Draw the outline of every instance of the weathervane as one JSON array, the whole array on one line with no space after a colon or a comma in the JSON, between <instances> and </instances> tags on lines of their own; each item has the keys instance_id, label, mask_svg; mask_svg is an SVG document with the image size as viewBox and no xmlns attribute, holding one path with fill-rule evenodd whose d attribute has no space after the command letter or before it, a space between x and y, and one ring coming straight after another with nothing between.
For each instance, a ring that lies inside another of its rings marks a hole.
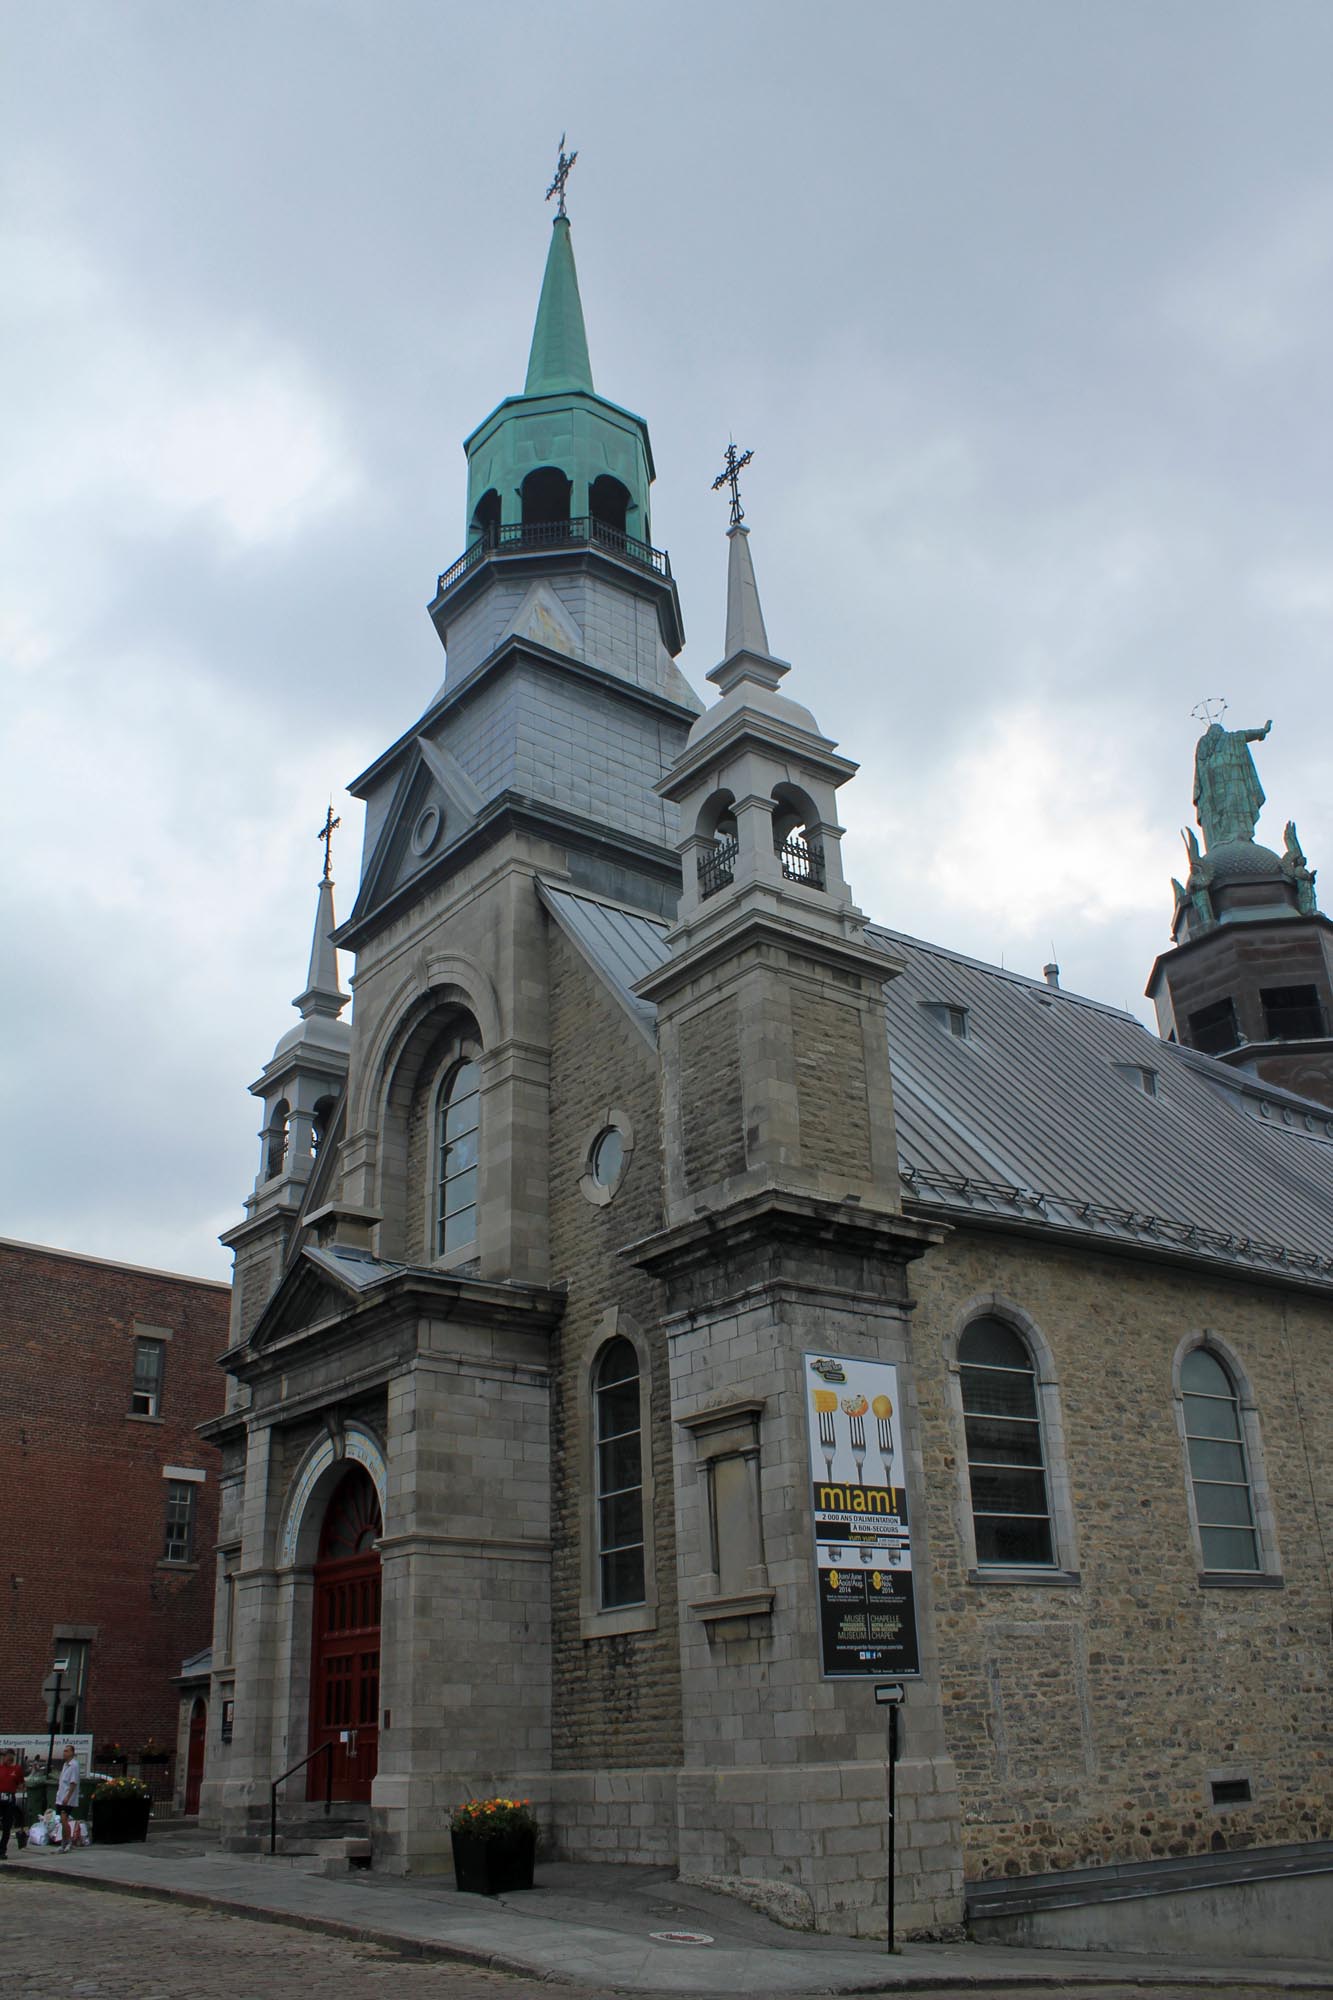
<instances>
[{"instance_id":1,"label":"weathervane","mask_svg":"<svg viewBox=\"0 0 1333 2000\"><path fill-rule=\"evenodd\" d=\"M333 831L341 825L340 817L335 817L332 812L332 805L330 800L324 824L317 837L325 847L323 874L324 881L330 879L331 869L331 841Z\"/></svg>"},{"instance_id":2,"label":"weathervane","mask_svg":"<svg viewBox=\"0 0 1333 2000\"><path fill-rule=\"evenodd\" d=\"M547 190L545 199L549 201L553 195L558 195L557 219L567 218L566 199L566 187L569 175L578 157L577 150L567 156L565 152L566 134L562 132L559 148L559 155L557 167L553 180Z\"/></svg>"},{"instance_id":3,"label":"weathervane","mask_svg":"<svg viewBox=\"0 0 1333 2000\"><path fill-rule=\"evenodd\" d=\"M1220 723L1228 707L1226 699L1222 697L1206 697L1191 710L1192 715L1204 723L1206 728L1216 722Z\"/></svg>"},{"instance_id":4,"label":"weathervane","mask_svg":"<svg viewBox=\"0 0 1333 2000\"><path fill-rule=\"evenodd\" d=\"M712 490L716 492L724 485L730 485L730 526L734 528L742 523L743 515L739 494L739 473L753 458L753 451L748 449L738 455L734 442L729 440L725 458L724 469L712 483Z\"/></svg>"}]
</instances>

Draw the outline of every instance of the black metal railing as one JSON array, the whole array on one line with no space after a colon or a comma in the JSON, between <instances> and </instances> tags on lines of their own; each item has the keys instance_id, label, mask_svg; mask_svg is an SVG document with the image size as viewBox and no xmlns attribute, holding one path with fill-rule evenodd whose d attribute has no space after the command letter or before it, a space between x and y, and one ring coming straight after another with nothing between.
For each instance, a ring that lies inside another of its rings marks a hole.
<instances>
[{"instance_id":1,"label":"black metal railing","mask_svg":"<svg viewBox=\"0 0 1333 2000\"><path fill-rule=\"evenodd\" d=\"M705 900L733 881L734 865L738 851L738 840L734 837L716 843L713 847L698 856L698 879L700 899Z\"/></svg>"},{"instance_id":2,"label":"black metal railing","mask_svg":"<svg viewBox=\"0 0 1333 2000\"><path fill-rule=\"evenodd\" d=\"M777 847L784 877L822 891L826 887L825 866L822 844L817 841L804 839L794 832Z\"/></svg>"},{"instance_id":3,"label":"black metal railing","mask_svg":"<svg viewBox=\"0 0 1333 2000\"><path fill-rule=\"evenodd\" d=\"M506 524L486 530L438 579L437 592L441 594L489 557L529 551L588 546L601 549L668 579L671 573L668 554L594 517L574 517L569 520Z\"/></svg>"},{"instance_id":4,"label":"black metal railing","mask_svg":"<svg viewBox=\"0 0 1333 2000\"><path fill-rule=\"evenodd\" d=\"M320 1755L327 1755L325 1783L324 1813L327 1818L331 1813L334 1741L329 1739L314 1751L274 1779L271 1784L270 1813L270 1855L276 1854L277 1825L277 1795L279 1786L288 1778L302 1770Z\"/></svg>"}]
</instances>

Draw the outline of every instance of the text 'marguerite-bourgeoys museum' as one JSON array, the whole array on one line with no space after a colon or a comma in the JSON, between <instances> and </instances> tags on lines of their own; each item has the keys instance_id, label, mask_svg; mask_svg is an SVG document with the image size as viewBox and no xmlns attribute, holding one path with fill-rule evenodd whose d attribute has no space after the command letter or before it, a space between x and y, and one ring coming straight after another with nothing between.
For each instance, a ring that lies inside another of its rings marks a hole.
<instances>
[{"instance_id":1,"label":"text 'marguerite-bourgeoys museum'","mask_svg":"<svg viewBox=\"0 0 1333 2000\"><path fill-rule=\"evenodd\" d=\"M212 1741L204 1806L233 1843L256 1839L275 1775L315 1751L308 1780L367 1811L377 1868L418 1874L447 1869L449 1806L472 1792L531 1796L554 1854L677 1864L684 1875L764 1883L822 1928L884 1930L885 1680L905 1684L898 1897L909 1930L957 1924L965 1880L1330 1837L1328 1478L1333 1390L1333 1116L1267 1067L1289 1038L1277 1017L1254 1065L1181 1026L1159 1042L1128 1014L867 922L844 870L838 792L856 773L804 703L816 676L772 651L738 504L728 537L727 628L707 707L682 675L678 590L649 513L654 464L646 423L593 386L567 218L555 218L526 381L469 436L466 535L430 606L448 669L425 713L355 781L367 820L360 888L339 930L325 879L300 1017L252 1088L265 1107L260 1176L236 1229L229 1413L209 1430L225 1455L212 1715L230 1717L230 1742ZM1160 974L1176 996L1221 942L1258 989L1316 987L1328 1026L1327 925L1291 852L1246 872L1243 829L1199 855ZM350 1024L332 939L357 962Z\"/></svg>"}]
</instances>

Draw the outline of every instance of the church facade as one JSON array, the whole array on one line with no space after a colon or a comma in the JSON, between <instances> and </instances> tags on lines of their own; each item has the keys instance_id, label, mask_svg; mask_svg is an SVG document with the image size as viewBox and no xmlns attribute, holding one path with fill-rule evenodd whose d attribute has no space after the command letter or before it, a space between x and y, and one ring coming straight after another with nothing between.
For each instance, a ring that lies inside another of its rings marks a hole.
<instances>
[{"instance_id":1,"label":"church facade","mask_svg":"<svg viewBox=\"0 0 1333 2000\"><path fill-rule=\"evenodd\" d=\"M676 665L684 640L676 583L652 533L648 427L593 388L567 218L555 220L525 384L469 437L466 545L430 605L448 673L425 713L354 784L367 809L361 884L339 930L326 871L301 1014L252 1088L265 1107L260 1174L237 1229L227 1414L208 1429L224 1458L213 1696L204 1810L234 1846L257 1844L273 1777L309 1756L301 1784L367 1812L376 1867L414 1874L448 1870L450 1806L492 1792L532 1797L554 1854L677 1865L831 1931L884 1931L886 1716L875 1687L901 1688L899 1921L921 1934L960 1923L965 1881L1333 1836L1328 1709L1333 1116L1258 1074L1151 1036L1129 1015L868 923L843 873L837 792L856 772L799 699L811 679L772 653L734 485L725 646L706 708ZM356 957L354 1016L346 1023L334 940Z\"/></svg>"}]
</instances>

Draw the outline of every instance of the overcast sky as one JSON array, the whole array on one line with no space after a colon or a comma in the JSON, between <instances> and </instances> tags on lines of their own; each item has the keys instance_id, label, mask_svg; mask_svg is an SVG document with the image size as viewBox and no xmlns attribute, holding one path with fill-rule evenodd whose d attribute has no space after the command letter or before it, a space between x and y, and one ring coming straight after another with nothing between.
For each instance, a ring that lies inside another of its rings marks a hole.
<instances>
[{"instance_id":1,"label":"overcast sky","mask_svg":"<svg viewBox=\"0 0 1333 2000\"><path fill-rule=\"evenodd\" d=\"M744 493L771 644L794 665L787 687L862 766L843 796L849 881L873 918L1037 975L1054 946L1066 986L1133 1008L1167 932L1202 695L1227 696L1230 724L1275 722L1258 756L1270 845L1291 815L1333 898L1329 656L1332 636L1333 10L1326 0L917 0L917 4L446 5L446 0L0 0L0 372L0 653L4 723L0 892L6 960L0 1234L211 1276L228 1271L216 1234L238 1219L258 1165L256 1078L305 979L326 800L343 816L333 855L342 915L355 896L361 811L340 788L417 717L440 682L441 654L424 606L464 539L464 435L522 379L550 224L543 197L562 128L579 152L569 205L597 386L649 419L658 468L652 523L678 574L696 688L722 649L725 502L708 491L729 433L756 452Z\"/></svg>"}]
</instances>

